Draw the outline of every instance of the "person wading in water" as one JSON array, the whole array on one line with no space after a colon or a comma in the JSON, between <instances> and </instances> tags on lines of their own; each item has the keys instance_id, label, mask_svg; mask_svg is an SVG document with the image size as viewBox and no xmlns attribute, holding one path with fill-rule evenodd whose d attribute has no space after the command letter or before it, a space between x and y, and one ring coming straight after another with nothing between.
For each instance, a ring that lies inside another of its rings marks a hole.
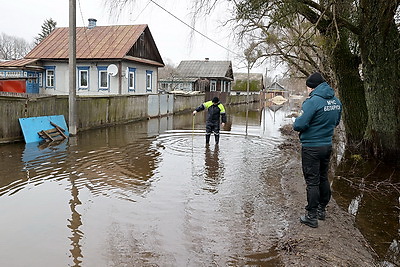
<instances>
[{"instance_id":1,"label":"person wading in water","mask_svg":"<svg viewBox=\"0 0 400 267\"><path fill-rule=\"evenodd\" d=\"M222 121L222 126L223 128L226 122L226 114L224 106L221 104L218 97L215 97L210 101L205 102L198 107L193 111L193 116L195 116L197 112L199 112L206 109L208 110L206 124L206 144L208 145L210 141L210 139L212 132L214 132L215 140L215 144L219 144L219 141L220 121Z\"/></svg>"}]
</instances>

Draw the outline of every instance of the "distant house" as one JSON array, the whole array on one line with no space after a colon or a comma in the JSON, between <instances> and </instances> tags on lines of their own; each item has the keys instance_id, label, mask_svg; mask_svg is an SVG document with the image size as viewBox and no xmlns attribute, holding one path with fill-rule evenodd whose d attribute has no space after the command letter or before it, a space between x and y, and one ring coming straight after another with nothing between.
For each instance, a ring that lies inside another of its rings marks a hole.
<instances>
[{"instance_id":1,"label":"distant house","mask_svg":"<svg viewBox=\"0 0 400 267\"><path fill-rule=\"evenodd\" d=\"M44 68L37 59L17 59L19 60L5 61L0 63L0 92L27 93L39 93L39 89L42 85L43 75Z\"/></svg>"},{"instance_id":2,"label":"distant house","mask_svg":"<svg viewBox=\"0 0 400 267\"><path fill-rule=\"evenodd\" d=\"M252 92L259 92L265 89L264 88L263 74L259 73L250 73L249 76L249 91ZM235 80L232 86L232 91L241 92L246 92L247 90L247 84L248 74L246 73L234 73L235 79Z\"/></svg>"},{"instance_id":3,"label":"distant house","mask_svg":"<svg viewBox=\"0 0 400 267\"><path fill-rule=\"evenodd\" d=\"M277 82L273 82L271 85L266 88L266 98L269 99L270 99L276 96L282 96L287 99L289 96L289 91Z\"/></svg>"},{"instance_id":4,"label":"distant house","mask_svg":"<svg viewBox=\"0 0 400 267\"><path fill-rule=\"evenodd\" d=\"M231 84L234 79L233 74L231 61L211 61L207 58L204 60L196 60L182 61L177 68L176 73L173 77L164 78L159 81L160 89L168 91L172 91L176 90L192 92L192 91L207 92L231 92Z\"/></svg>"},{"instance_id":5,"label":"distant house","mask_svg":"<svg viewBox=\"0 0 400 267\"><path fill-rule=\"evenodd\" d=\"M147 25L96 26L96 20L90 18L88 27L76 27L76 66L77 80L76 89L78 95L104 95L157 93L158 68L165 66L150 31ZM56 28L52 33L35 47L24 59L0 63L0 79L12 78L26 80L26 92L63 95L69 94L68 44L69 28Z\"/></svg>"}]
</instances>

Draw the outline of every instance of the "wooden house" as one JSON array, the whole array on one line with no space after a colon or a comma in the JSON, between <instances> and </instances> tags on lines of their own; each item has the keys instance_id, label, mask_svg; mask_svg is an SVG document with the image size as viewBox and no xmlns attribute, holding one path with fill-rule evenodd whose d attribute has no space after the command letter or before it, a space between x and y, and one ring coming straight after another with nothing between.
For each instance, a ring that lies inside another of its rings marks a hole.
<instances>
[{"instance_id":1,"label":"wooden house","mask_svg":"<svg viewBox=\"0 0 400 267\"><path fill-rule=\"evenodd\" d=\"M148 26L142 25L96 26L95 20L91 19L88 27L76 27L76 64L77 82L76 87L77 95L105 95L128 94L141 94L158 93L158 68L164 66L163 62ZM68 66L69 56L68 52L69 28L63 28L57 28L47 37L28 53L24 59L19 61L11 61L0 63L0 79L3 71L5 77L8 71L18 72L22 77L27 80L27 92L36 92L46 94L69 95L69 71ZM34 90L28 90L31 86ZM33 84L28 86L28 82Z\"/></svg>"},{"instance_id":2,"label":"wooden house","mask_svg":"<svg viewBox=\"0 0 400 267\"><path fill-rule=\"evenodd\" d=\"M272 84L265 89L266 94L266 98L269 99L273 98L277 96L281 96L287 99L289 98L289 91L277 82L273 82Z\"/></svg>"},{"instance_id":3,"label":"wooden house","mask_svg":"<svg viewBox=\"0 0 400 267\"><path fill-rule=\"evenodd\" d=\"M160 89L163 89L167 91L172 91L176 90L192 92L194 91L205 92L214 92L227 93L231 91L231 85L233 80L234 80L231 61L211 61L207 58L204 60L195 60L181 61L177 68L176 73L173 77L165 78L159 81Z\"/></svg>"}]
</instances>

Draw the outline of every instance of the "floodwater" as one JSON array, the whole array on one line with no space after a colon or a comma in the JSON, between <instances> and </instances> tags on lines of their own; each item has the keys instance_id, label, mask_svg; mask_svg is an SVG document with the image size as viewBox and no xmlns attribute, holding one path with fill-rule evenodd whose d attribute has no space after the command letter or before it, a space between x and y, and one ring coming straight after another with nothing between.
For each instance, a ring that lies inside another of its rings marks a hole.
<instances>
[{"instance_id":1,"label":"floodwater","mask_svg":"<svg viewBox=\"0 0 400 267\"><path fill-rule=\"evenodd\" d=\"M240 266L246 265L269 266L281 266L275 247L287 227L282 202L284 198L280 188L279 170L285 163L278 159L279 150L277 146L282 140L278 129L283 124L290 123L287 117L289 106L275 111L259 108L256 104L247 113L245 106L226 107L230 123L222 133L219 147L215 146L213 136L209 147L205 145L203 112L194 117L189 114L174 116L83 132L56 146L18 143L0 146L0 211L1 215L0 266Z\"/></svg>"},{"instance_id":2,"label":"floodwater","mask_svg":"<svg viewBox=\"0 0 400 267\"><path fill-rule=\"evenodd\" d=\"M291 106L285 106L275 112L268 108L260 108L256 103L246 113L246 106L227 106L229 125L222 131L220 146L215 146L213 136L209 147L205 146L204 127L204 113L179 115L83 132L56 146L47 146L23 143L0 145L0 232L0 266L97 266L283 266L275 248L287 227L284 214L284 198L280 184L280 173L285 163L277 146L283 141L278 128L290 122ZM348 161L339 165L332 184L334 198L341 207L353 215L357 226L376 252L384 266L400 266L400 228L399 201L400 183L399 170L376 162Z\"/></svg>"},{"instance_id":3,"label":"floodwater","mask_svg":"<svg viewBox=\"0 0 400 267\"><path fill-rule=\"evenodd\" d=\"M399 166L393 166L385 165L381 162L363 160L359 158L343 160L336 170L335 176L332 182L333 196L341 208L347 211L354 216L355 223L358 228L378 255L381 266L391 267L392 266L400 266L400 171Z\"/></svg>"}]
</instances>

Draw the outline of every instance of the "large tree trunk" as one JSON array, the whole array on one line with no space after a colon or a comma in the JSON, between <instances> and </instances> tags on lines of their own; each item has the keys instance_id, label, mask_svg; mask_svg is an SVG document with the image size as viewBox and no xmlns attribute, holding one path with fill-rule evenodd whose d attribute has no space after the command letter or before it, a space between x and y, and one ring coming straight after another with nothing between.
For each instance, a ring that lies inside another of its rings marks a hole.
<instances>
[{"instance_id":1,"label":"large tree trunk","mask_svg":"<svg viewBox=\"0 0 400 267\"><path fill-rule=\"evenodd\" d=\"M357 56L351 53L348 42L348 34L346 29L342 29L340 32L340 38L336 43L330 55L331 66L334 72L337 83L337 87L340 99L343 105L343 111L344 123L346 131L346 136L348 149L356 153L362 149L363 140L366 128L368 115L365 97L364 86L359 73L360 60ZM331 38L332 41L337 38Z\"/></svg>"},{"instance_id":2,"label":"large tree trunk","mask_svg":"<svg viewBox=\"0 0 400 267\"><path fill-rule=\"evenodd\" d=\"M362 60L366 100L368 111L368 123L365 137L368 147L375 157L384 161L389 161L400 162L400 49L400 38L398 30L394 22L394 14L397 7L396 1L380 0L360 0L362 32L360 38L360 48Z\"/></svg>"},{"instance_id":3,"label":"large tree trunk","mask_svg":"<svg viewBox=\"0 0 400 267\"><path fill-rule=\"evenodd\" d=\"M319 31L326 39L324 47L325 53L328 57L330 66L334 74L339 97L343 105L343 115L346 132L347 145L352 153L357 153L364 148L363 143L367 122L368 115L365 96L364 85L359 73L360 59L358 54L353 54L350 48L350 31L344 27L337 27L337 23L332 20L323 20L306 5L304 6L299 6L299 12L311 22L314 23ZM350 12L352 3L347 0L337 0L335 4L335 12L342 17L350 21ZM319 4L329 6L329 1L321 1Z\"/></svg>"}]
</instances>

